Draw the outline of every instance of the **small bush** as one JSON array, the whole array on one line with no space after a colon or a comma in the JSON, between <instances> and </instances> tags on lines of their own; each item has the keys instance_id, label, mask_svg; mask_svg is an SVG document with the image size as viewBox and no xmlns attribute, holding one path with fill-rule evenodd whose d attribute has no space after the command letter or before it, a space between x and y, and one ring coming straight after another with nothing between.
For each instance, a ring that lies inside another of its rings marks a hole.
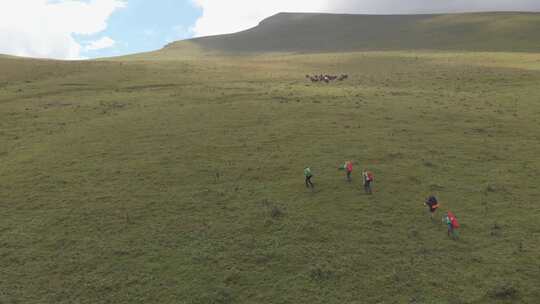
<instances>
[{"instance_id":1,"label":"small bush","mask_svg":"<svg viewBox=\"0 0 540 304\"><path fill-rule=\"evenodd\" d=\"M263 199L261 202L262 206L267 209L268 214L269 214L272 219L278 219L284 216L285 214L284 209L279 206L275 203L272 202L267 199Z\"/></svg>"},{"instance_id":2,"label":"small bush","mask_svg":"<svg viewBox=\"0 0 540 304\"><path fill-rule=\"evenodd\" d=\"M500 237L502 235L502 231L503 227L496 223L494 223L491 229L491 236L496 237Z\"/></svg>"},{"instance_id":3,"label":"small bush","mask_svg":"<svg viewBox=\"0 0 540 304\"><path fill-rule=\"evenodd\" d=\"M435 164L433 162L426 160L424 160L423 163L424 166L427 167L432 168L430 167L435 167Z\"/></svg>"},{"instance_id":4,"label":"small bush","mask_svg":"<svg viewBox=\"0 0 540 304\"><path fill-rule=\"evenodd\" d=\"M330 270L317 266L316 266L309 270L309 275L311 279L312 280L316 282L321 282L326 281L330 279L334 276L334 273Z\"/></svg>"},{"instance_id":5,"label":"small bush","mask_svg":"<svg viewBox=\"0 0 540 304\"><path fill-rule=\"evenodd\" d=\"M488 296L493 299L498 299L503 300L510 299L514 299L518 297L518 292L517 288L512 285L508 283L504 283L497 286L488 292Z\"/></svg>"},{"instance_id":6,"label":"small bush","mask_svg":"<svg viewBox=\"0 0 540 304\"><path fill-rule=\"evenodd\" d=\"M273 206L271 209L270 214L272 218L277 219L283 216L284 214L282 210L278 207L277 206Z\"/></svg>"},{"instance_id":7,"label":"small bush","mask_svg":"<svg viewBox=\"0 0 540 304\"><path fill-rule=\"evenodd\" d=\"M224 283L228 285L233 285L238 284L241 278L241 272L236 269L229 269L226 273L224 279Z\"/></svg>"}]
</instances>

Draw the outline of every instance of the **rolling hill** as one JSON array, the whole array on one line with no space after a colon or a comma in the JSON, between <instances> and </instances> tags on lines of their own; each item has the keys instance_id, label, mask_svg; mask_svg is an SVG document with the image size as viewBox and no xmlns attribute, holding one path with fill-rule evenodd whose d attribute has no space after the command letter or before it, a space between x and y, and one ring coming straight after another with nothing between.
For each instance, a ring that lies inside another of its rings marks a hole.
<instances>
[{"instance_id":1,"label":"rolling hill","mask_svg":"<svg viewBox=\"0 0 540 304\"><path fill-rule=\"evenodd\" d=\"M261 22L258 26L242 32L225 35L205 37L188 40L205 49L229 52L330 52L368 50L407 50L420 49L474 51L510 51L531 52L540 51L540 39L537 39L540 28L540 13L480 13L433 15L353 15L329 14L280 13ZM168 48L183 48L187 42L177 42L168 46Z\"/></svg>"},{"instance_id":2,"label":"rolling hill","mask_svg":"<svg viewBox=\"0 0 540 304\"><path fill-rule=\"evenodd\" d=\"M281 14L244 33L179 42L159 51L104 60L64 61L0 58L0 296L0 303L44 304L100 303L171 303L204 304L268 303L301 304L384 303L469 304L540 303L540 208L537 202L540 174L540 53L509 52L512 46L534 50L534 14L491 14L438 16L382 17ZM455 213L461 224L459 240L450 239L440 218L447 209ZM349 80L315 84L304 77L306 73L348 73ZM374 195L363 194L361 174L364 167L375 173ZM432 221L423 203L428 194L437 195L442 206ZM352 183L337 169L346 159L355 162ZM303 172L306 165L313 168L315 191L305 188ZM365 27L367 40L358 40L354 30ZM455 51L483 49L491 46L505 52ZM520 41L517 28L524 29L531 39ZM352 29L343 37L336 36L347 23ZM391 28L404 28L404 35L394 34ZM313 31L313 19L322 24ZM417 51L410 48L438 49Z\"/></svg>"}]
</instances>

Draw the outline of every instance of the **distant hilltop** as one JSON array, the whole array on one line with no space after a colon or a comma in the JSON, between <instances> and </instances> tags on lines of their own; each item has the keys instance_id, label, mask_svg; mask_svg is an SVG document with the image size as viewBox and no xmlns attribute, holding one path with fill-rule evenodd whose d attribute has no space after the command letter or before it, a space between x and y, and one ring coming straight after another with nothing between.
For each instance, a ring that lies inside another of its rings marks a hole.
<instances>
[{"instance_id":1,"label":"distant hilltop","mask_svg":"<svg viewBox=\"0 0 540 304\"><path fill-rule=\"evenodd\" d=\"M326 52L372 50L419 50L496 51L540 52L540 13L499 12L495 13L481 13L406 15L360 15L338 14L280 13L264 20L257 26L248 30L232 34L205 37L171 43L166 49L182 48L186 44L195 44L206 50L234 53L287 52Z\"/></svg>"}]
</instances>

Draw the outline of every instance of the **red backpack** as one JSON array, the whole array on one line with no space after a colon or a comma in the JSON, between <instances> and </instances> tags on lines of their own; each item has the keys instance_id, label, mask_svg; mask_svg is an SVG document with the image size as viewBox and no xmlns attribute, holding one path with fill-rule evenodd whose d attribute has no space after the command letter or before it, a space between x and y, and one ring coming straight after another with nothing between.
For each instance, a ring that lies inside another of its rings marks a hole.
<instances>
[{"instance_id":1,"label":"red backpack","mask_svg":"<svg viewBox=\"0 0 540 304\"><path fill-rule=\"evenodd\" d=\"M456 229L460 227L460 225L457 219L453 213L449 211L448 214L448 216L452 225L452 227Z\"/></svg>"},{"instance_id":2,"label":"red backpack","mask_svg":"<svg viewBox=\"0 0 540 304\"><path fill-rule=\"evenodd\" d=\"M368 181L374 181L374 176L372 172L368 171L367 173L367 177Z\"/></svg>"}]
</instances>

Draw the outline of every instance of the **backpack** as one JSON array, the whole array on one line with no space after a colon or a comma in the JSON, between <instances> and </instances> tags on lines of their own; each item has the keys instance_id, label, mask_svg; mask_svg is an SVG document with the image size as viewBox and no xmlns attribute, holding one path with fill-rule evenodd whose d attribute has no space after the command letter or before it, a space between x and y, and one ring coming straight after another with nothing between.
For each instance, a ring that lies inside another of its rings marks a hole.
<instances>
[{"instance_id":1,"label":"backpack","mask_svg":"<svg viewBox=\"0 0 540 304\"><path fill-rule=\"evenodd\" d=\"M453 213L449 211L448 213L448 217L451 223L453 228L456 229L460 227L460 225L457 219Z\"/></svg>"},{"instance_id":2,"label":"backpack","mask_svg":"<svg viewBox=\"0 0 540 304\"><path fill-rule=\"evenodd\" d=\"M368 171L367 174L367 180L371 182L374 181L374 177L373 173Z\"/></svg>"}]
</instances>

